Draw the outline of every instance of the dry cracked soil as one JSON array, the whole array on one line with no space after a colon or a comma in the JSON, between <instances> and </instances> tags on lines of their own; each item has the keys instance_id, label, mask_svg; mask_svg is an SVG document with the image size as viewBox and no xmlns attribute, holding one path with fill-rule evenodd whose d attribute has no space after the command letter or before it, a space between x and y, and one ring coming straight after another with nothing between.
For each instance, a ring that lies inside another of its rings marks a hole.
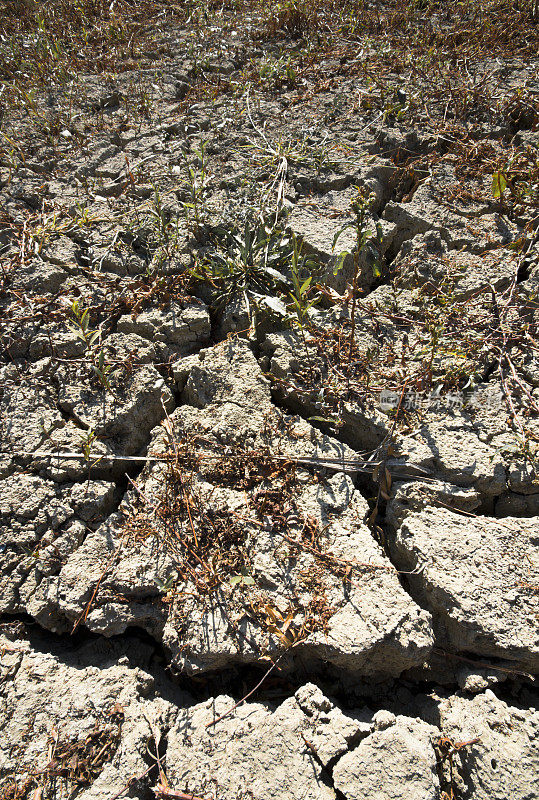
<instances>
[{"instance_id":1,"label":"dry cracked soil","mask_svg":"<svg viewBox=\"0 0 539 800\"><path fill-rule=\"evenodd\" d=\"M188 3L190 14L176 21L149 19L153 40L120 65L41 75L34 87L3 77L0 122L0 797L4 800L116 800L120 797L197 800L530 800L539 797L539 482L536 451L539 438L539 100L536 20L512 46L462 51L443 3L389 4L353 4L346 28L329 31L323 4ZM414 54L413 37L428 29L441 51L423 46ZM499 6L471 25L482 31ZM35 35L50 46L45 22Z\"/></svg>"}]
</instances>

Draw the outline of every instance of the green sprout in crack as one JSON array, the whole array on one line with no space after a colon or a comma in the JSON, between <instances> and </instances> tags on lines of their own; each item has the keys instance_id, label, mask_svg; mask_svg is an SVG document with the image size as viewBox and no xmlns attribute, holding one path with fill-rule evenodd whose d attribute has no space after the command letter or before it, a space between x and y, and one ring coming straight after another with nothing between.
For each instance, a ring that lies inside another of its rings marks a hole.
<instances>
[{"instance_id":1,"label":"green sprout in crack","mask_svg":"<svg viewBox=\"0 0 539 800\"><path fill-rule=\"evenodd\" d=\"M305 329L309 312L320 300L319 293L313 295L312 278L312 273L304 280L301 274L307 268L308 263L305 257L301 257L301 247L298 243L295 234L292 238L293 250L290 268L293 288L289 295L293 310L291 318L298 327L303 343L312 384L314 385L314 371L307 344Z\"/></svg>"},{"instance_id":2,"label":"green sprout in crack","mask_svg":"<svg viewBox=\"0 0 539 800\"><path fill-rule=\"evenodd\" d=\"M102 386L111 392L113 391L110 381L118 371L111 364L106 362L104 350L100 349L92 366L92 368Z\"/></svg>"},{"instance_id":3,"label":"green sprout in crack","mask_svg":"<svg viewBox=\"0 0 539 800\"><path fill-rule=\"evenodd\" d=\"M148 211L149 221L153 234L152 250L155 248L154 260L157 271L161 263L171 258L180 241L181 233L181 229L179 223L178 214L171 212L163 202L161 194L157 186L152 183L153 193L152 203Z\"/></svg>"},{"instance_id":4,"label":"green sprout in crack","mask_svg":"<svg viewBox=\"0 0 539 800\"><path fill-rule=\"evenodd\" d=\"M352 303L351 308L351 327L348 362L351 363L355 334L355 315L357 299L357 283L360 266L360 256L373 239L378 243L381 239L381 231L379 223L376 224L376 237L367 225L368 215L376 200L374 193L367 196L362 188L357 187L357 192L350 205L350 209L354 216L353 221L347 222L335 235L333 241L333 250L340 236L347 230L351 229L355 232L356 240L355 247L352 252L348 251L342 251L335 267L335 274L341 269L347 256L351 255L353 259L353 272L351 292ZM377 258L372 266L373 277L378 279L381 275Z\"/></svg>"},{"instance_id":5,"label":"green sprout in crack","mask_svg":"<svg viewBox=\"0 0 539 800\"><path fill-rule=\"evenodd\" d=\"M91 456L92 452L92 448L97 437L93 429L89 429L85 434L80 440L80 446L84 460L86 464L90 465Z\"/></svg>"},{"instance_id":6,"label":"green sprout in crack","mask_svg":"<svg viewBox=\"0 0 539 800\"><path fill-rule=\"evenodd\" d=\"M161 196L158 187L154 184L152 184L154 194L152 206L149 211L150 215L155 223L159 235L165 243L169 241L169 232L166 218L166 214L162 204Z\"/></svg>"},{"instance_id":7,"label":"green sprout in crack","mask_svg":"<svg viewBox=\"0 0 539 800\"><path fill-rule=\"evenodd\" d=\"M293 306L293 310L299 327L303 329L309 310L319 302L320 298L320 294L312 295L314 287L312 285L313 273L309 274L306 279L302 279L301 274L310 268L311 263L306 258L301 256L301 245L298 243L297 238L294 234L292 237L293 248L290 268L293 291L289 292L289 297Z\"/></svg>"}]
</instances>

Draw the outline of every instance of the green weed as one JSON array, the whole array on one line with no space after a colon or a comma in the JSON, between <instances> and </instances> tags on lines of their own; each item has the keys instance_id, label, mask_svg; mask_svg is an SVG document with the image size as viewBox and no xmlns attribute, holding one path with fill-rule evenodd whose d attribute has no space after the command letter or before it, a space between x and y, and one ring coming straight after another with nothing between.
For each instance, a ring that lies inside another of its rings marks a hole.
<instances>
[{"instance_id":1,"label":"green weed","mask_svg":"<svg viewBox=\"0 0 539 800\"><path fill-rule=\"evenodd\" d=\"M102 329L90 329L90 309L82 307L78 300L74 300L71 308L73 316L73 320L67 324L69 328L85 344L87 353L90 359L92 369L102 387L109 391L114 391L111 382L117 371L111 364L106 361L106 357L102 345Z\"/></svg>"}]
</instances>

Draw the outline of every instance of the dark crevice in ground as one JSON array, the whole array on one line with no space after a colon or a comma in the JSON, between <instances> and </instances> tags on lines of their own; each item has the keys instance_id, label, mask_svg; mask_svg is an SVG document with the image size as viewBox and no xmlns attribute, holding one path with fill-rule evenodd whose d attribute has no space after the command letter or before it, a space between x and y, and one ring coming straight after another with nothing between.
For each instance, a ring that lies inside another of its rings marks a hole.
<instances>
[{"instance_id":1,"label":"dark crevice in ground","mask_svg":"<svg viewBox=\"0 0 539 800\"><path fill-rule=\"evenodd\" d=\"M298 416L308 422L312 427L344 444L359 453L364 453L368 451L365 446L357 447L357 441L351 440L344 429L338 426L334 426L329 422L323 422L317 419L313 419L313 415L306 411L304 403L292 395L285 397L280 396L279 390L279 386L272 386L272 401L275 406L286 414ZM378 444L382 443L384 437L380 436Z\"/></svg>"},{"instance_id":2,"label":"dark crevice in ground","mask_svg":"<svg viewBox=\"0 0 539 800\"><path fill-rule=\"evenodd\" d=\"M310 758L318 762L321 766L320 779L322 783L334 792L336 800L347 800L345 794L335 787L333 776L333 770L331 765L324 766L317 757L315 753L309 750L309 758ZM335 759L336 762L339 759Z\"/></svg>"},{"instance_id":3,"label":"dark crevice in ground","mask_svg":"<svg viewBox=\"0 0 539 800\"><path fill-rule=\"evenodd\" d=\"M108 661L113 663L126 654L131 666L138 666L152 676L155 682L155 694L183 708L187 695L190 706L226 693L238 702L258 684L267 671L267 665L239 665L219 671L190 676L180 672L170 665L166 648L141 628L128 628L122 635L103 637L80 625L73 634L56 634L44 629L27 614L0 616L0 632L13 641L27 637L33 649L45 653L53 653L56 657L81 667ZM349 676L342 680L342 674L328 674L323 665L307 664L300 657L292 670L286 672L278 670L265 680L257 691L249 697L249 702L261 702L273 707L292 695L308 681L317 685L325 695L334 699L341 708L348 711L366 705L373 714L380 709L388 709L398 713L399 702L396 698L396 691L402 686L412 696L419 695L422 701L434 692L443 697L461 691L458 683L445 680L441 684L432 679L418 679L405 674L399 678L370 681ZM486 660L472 653L449 653L443 658L453 662L493 672L498 668L508 679L490 687L499 698L512 705L525 708L539 696L535 681L509 672L506 663L494 658Z\"/></svg>"}]
</instances>

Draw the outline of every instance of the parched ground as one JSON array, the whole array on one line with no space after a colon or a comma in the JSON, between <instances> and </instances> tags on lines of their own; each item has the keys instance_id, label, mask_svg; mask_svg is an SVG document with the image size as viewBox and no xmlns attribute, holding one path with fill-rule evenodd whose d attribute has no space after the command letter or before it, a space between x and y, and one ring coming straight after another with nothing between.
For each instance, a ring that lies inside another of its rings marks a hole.
<instances>
[{"instance_id":1,"label":"parched ground","mask_svg":"<svg viewBox=\"0 0 539 800\"><path fill-rule=\"evenodd\" d=\"M535 2L345 2L129 2L4 0L0 11L0 800L117 800L121 797L196 800L507 800L533 800L538 794L539 552L539 81L539 11Z\"/></svg>"}]
</instances>

